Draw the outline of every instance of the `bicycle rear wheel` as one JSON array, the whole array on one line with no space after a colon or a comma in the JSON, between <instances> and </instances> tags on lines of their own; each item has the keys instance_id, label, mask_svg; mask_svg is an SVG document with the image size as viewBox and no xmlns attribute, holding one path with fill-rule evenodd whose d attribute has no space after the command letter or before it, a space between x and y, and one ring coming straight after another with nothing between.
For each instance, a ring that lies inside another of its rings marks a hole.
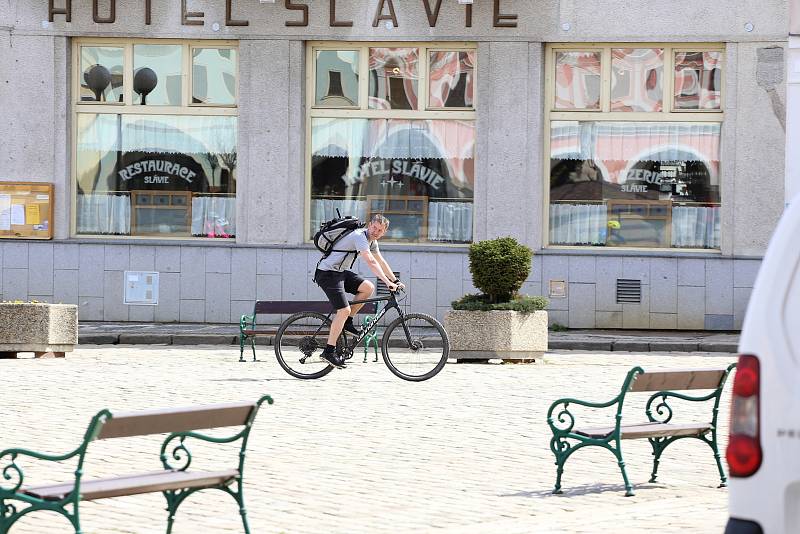
<instances>
[{"instance_id":1,"label":"bicycle rear wheel","mask_svg":"<svg viewBox=\"0 0 800 534\"><path fill-rule=\"evenodd\" d=\"M291 376L302 379L313 379L322 377L333 371L333 367L319 356L325 348L330 330L331 321L324 315L314 312L301 312L291 316L282 323L275 337L274 346L277 360L281 367ZM343 342L341 335L337 347Z\"/></svg>"},{"instance_id":2,"label":"bicycle rear wheel","mask_svg":"<svg viewBox=\"0 0 800 534\"><path fill-rule=\"evenodd\" d=\"M387 326L382 339L381 349L384 361L390 371L400 378L409 381L424 381L438 374L446 363L449 355L449 338L442 324L434 318L426 314L412 313L397 318ZM410 334L410 344L403 325L404 320Z\"/></svg>"}]
</instances>

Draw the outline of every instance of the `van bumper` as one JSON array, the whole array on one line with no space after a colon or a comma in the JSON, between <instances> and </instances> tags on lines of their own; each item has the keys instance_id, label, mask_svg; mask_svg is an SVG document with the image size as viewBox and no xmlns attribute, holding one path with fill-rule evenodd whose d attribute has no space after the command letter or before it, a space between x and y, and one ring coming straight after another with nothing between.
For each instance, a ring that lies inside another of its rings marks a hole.
<instances>
[{"instance_id":1,"label":"van bumper","mask_svg":"<svg viewBox=\"0 0 800 534\"><path fill-rule=\"evenodd\" d=\"M762 528L757 522L730 517L726 527L724 534L763 534Z\"/></svg>"}]
</instances>

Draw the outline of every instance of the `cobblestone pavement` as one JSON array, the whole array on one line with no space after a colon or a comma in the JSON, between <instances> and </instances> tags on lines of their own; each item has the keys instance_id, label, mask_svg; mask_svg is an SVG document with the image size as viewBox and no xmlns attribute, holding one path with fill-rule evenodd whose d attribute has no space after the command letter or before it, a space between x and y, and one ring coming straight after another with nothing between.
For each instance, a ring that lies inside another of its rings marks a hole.
<instances>
[{"instance_id":1,"label":"cobblestone pavement","mask_svg":"<svg viewBox=\"0 0 800 534\"><path fill-rule=\"evenodd\" d=\"M698 441L684 440L670 447L662 458L658 483L648 483L651 461L647 440L623 441L624 456L637 494L627 499L614 457L601 449L579 451L566 464L563 495L551 495L555 474L545 413L552 401L565 395L603 402L617 394L627 369L637 364L647 369L724 367L735 360L730 354L548 353L542 363L518 365L448 365L438 377L424 383L401 382L380 363L354 364L316 381L300 381L285 375L266 348L261 349L262 362L237 363L238 352L230 347L126 346L81 347L63 360L0 360L2 420L0 449L18 446L59 454L77 447L91 416L101 408L129 410L258 399L261 394L272 394L276 404L263 407L253 427L245 471L245 496L253 533L397 533L668 532L722 532L727 516L727 489L721 489L710 449ZM81 504L84 533L152 533L165 531L166 517L162 495L149 494ZM90 446L85 473L87 478L159 469L159 436L98 441ZM243 531L234 501L219 491L208 491L191 497L178 511L174 533L230 533ZM13 529L11 534L44 534L70 532L67 523L55 515L30 514ZM26 469L26 479L36 484L68 479L74 465ZM236 455L211 452L205 464L202 449L195 449L193 468L235 466ZM624 412L637 420L642 418L646 394L632 394ZM727 431L729 384L720 410L722 447ZM603 425L604 419L595 414L583 420L594 426Z\"/></svg>"}]
</instances>

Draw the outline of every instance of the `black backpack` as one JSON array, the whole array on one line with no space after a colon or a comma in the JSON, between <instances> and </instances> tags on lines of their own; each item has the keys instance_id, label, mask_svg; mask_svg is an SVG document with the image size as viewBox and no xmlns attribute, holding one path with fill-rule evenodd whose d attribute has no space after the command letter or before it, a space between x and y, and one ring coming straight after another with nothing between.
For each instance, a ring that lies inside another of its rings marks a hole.
<instances>
[{"instance_id":1,"label":"black backpack","mask_svg":"<svg viewBox=\"0 0 800 534\"><path fill-rule=\"evenodd\" d=\"M357 229L365 226L358 218L351 216L342 217L337 207L337 217L322 223L319 229L313 236L313 241L316 248L323 253L323 259L335 251L340 252L353 252L351 251L335 250L335 244L348 234Z\"/></svg>"}]
</instances>

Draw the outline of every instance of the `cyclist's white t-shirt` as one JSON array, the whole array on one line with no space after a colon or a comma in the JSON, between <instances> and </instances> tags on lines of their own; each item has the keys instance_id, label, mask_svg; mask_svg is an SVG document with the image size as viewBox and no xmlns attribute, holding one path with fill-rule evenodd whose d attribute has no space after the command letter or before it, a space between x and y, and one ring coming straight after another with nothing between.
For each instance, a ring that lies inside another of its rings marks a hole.
<instances>
[{"instance_id":1,"label":"cyclist's white t-shirt","mask_svg":"<svg viewBox=\"0 0 800 534\"><path fill-rule=\"evenodd\" d=\"M360 228L351 232L336 243L334 247L337 251L332 252L327 258L321 259L317 268L326 271L335 271L342 272L350 268L360 252L368 250L374 254L380 251L377 240L368 241L367 236L367 228ZM337 252L338 250L347 251L349 252Z\"/></svg>"}]
</instances>

